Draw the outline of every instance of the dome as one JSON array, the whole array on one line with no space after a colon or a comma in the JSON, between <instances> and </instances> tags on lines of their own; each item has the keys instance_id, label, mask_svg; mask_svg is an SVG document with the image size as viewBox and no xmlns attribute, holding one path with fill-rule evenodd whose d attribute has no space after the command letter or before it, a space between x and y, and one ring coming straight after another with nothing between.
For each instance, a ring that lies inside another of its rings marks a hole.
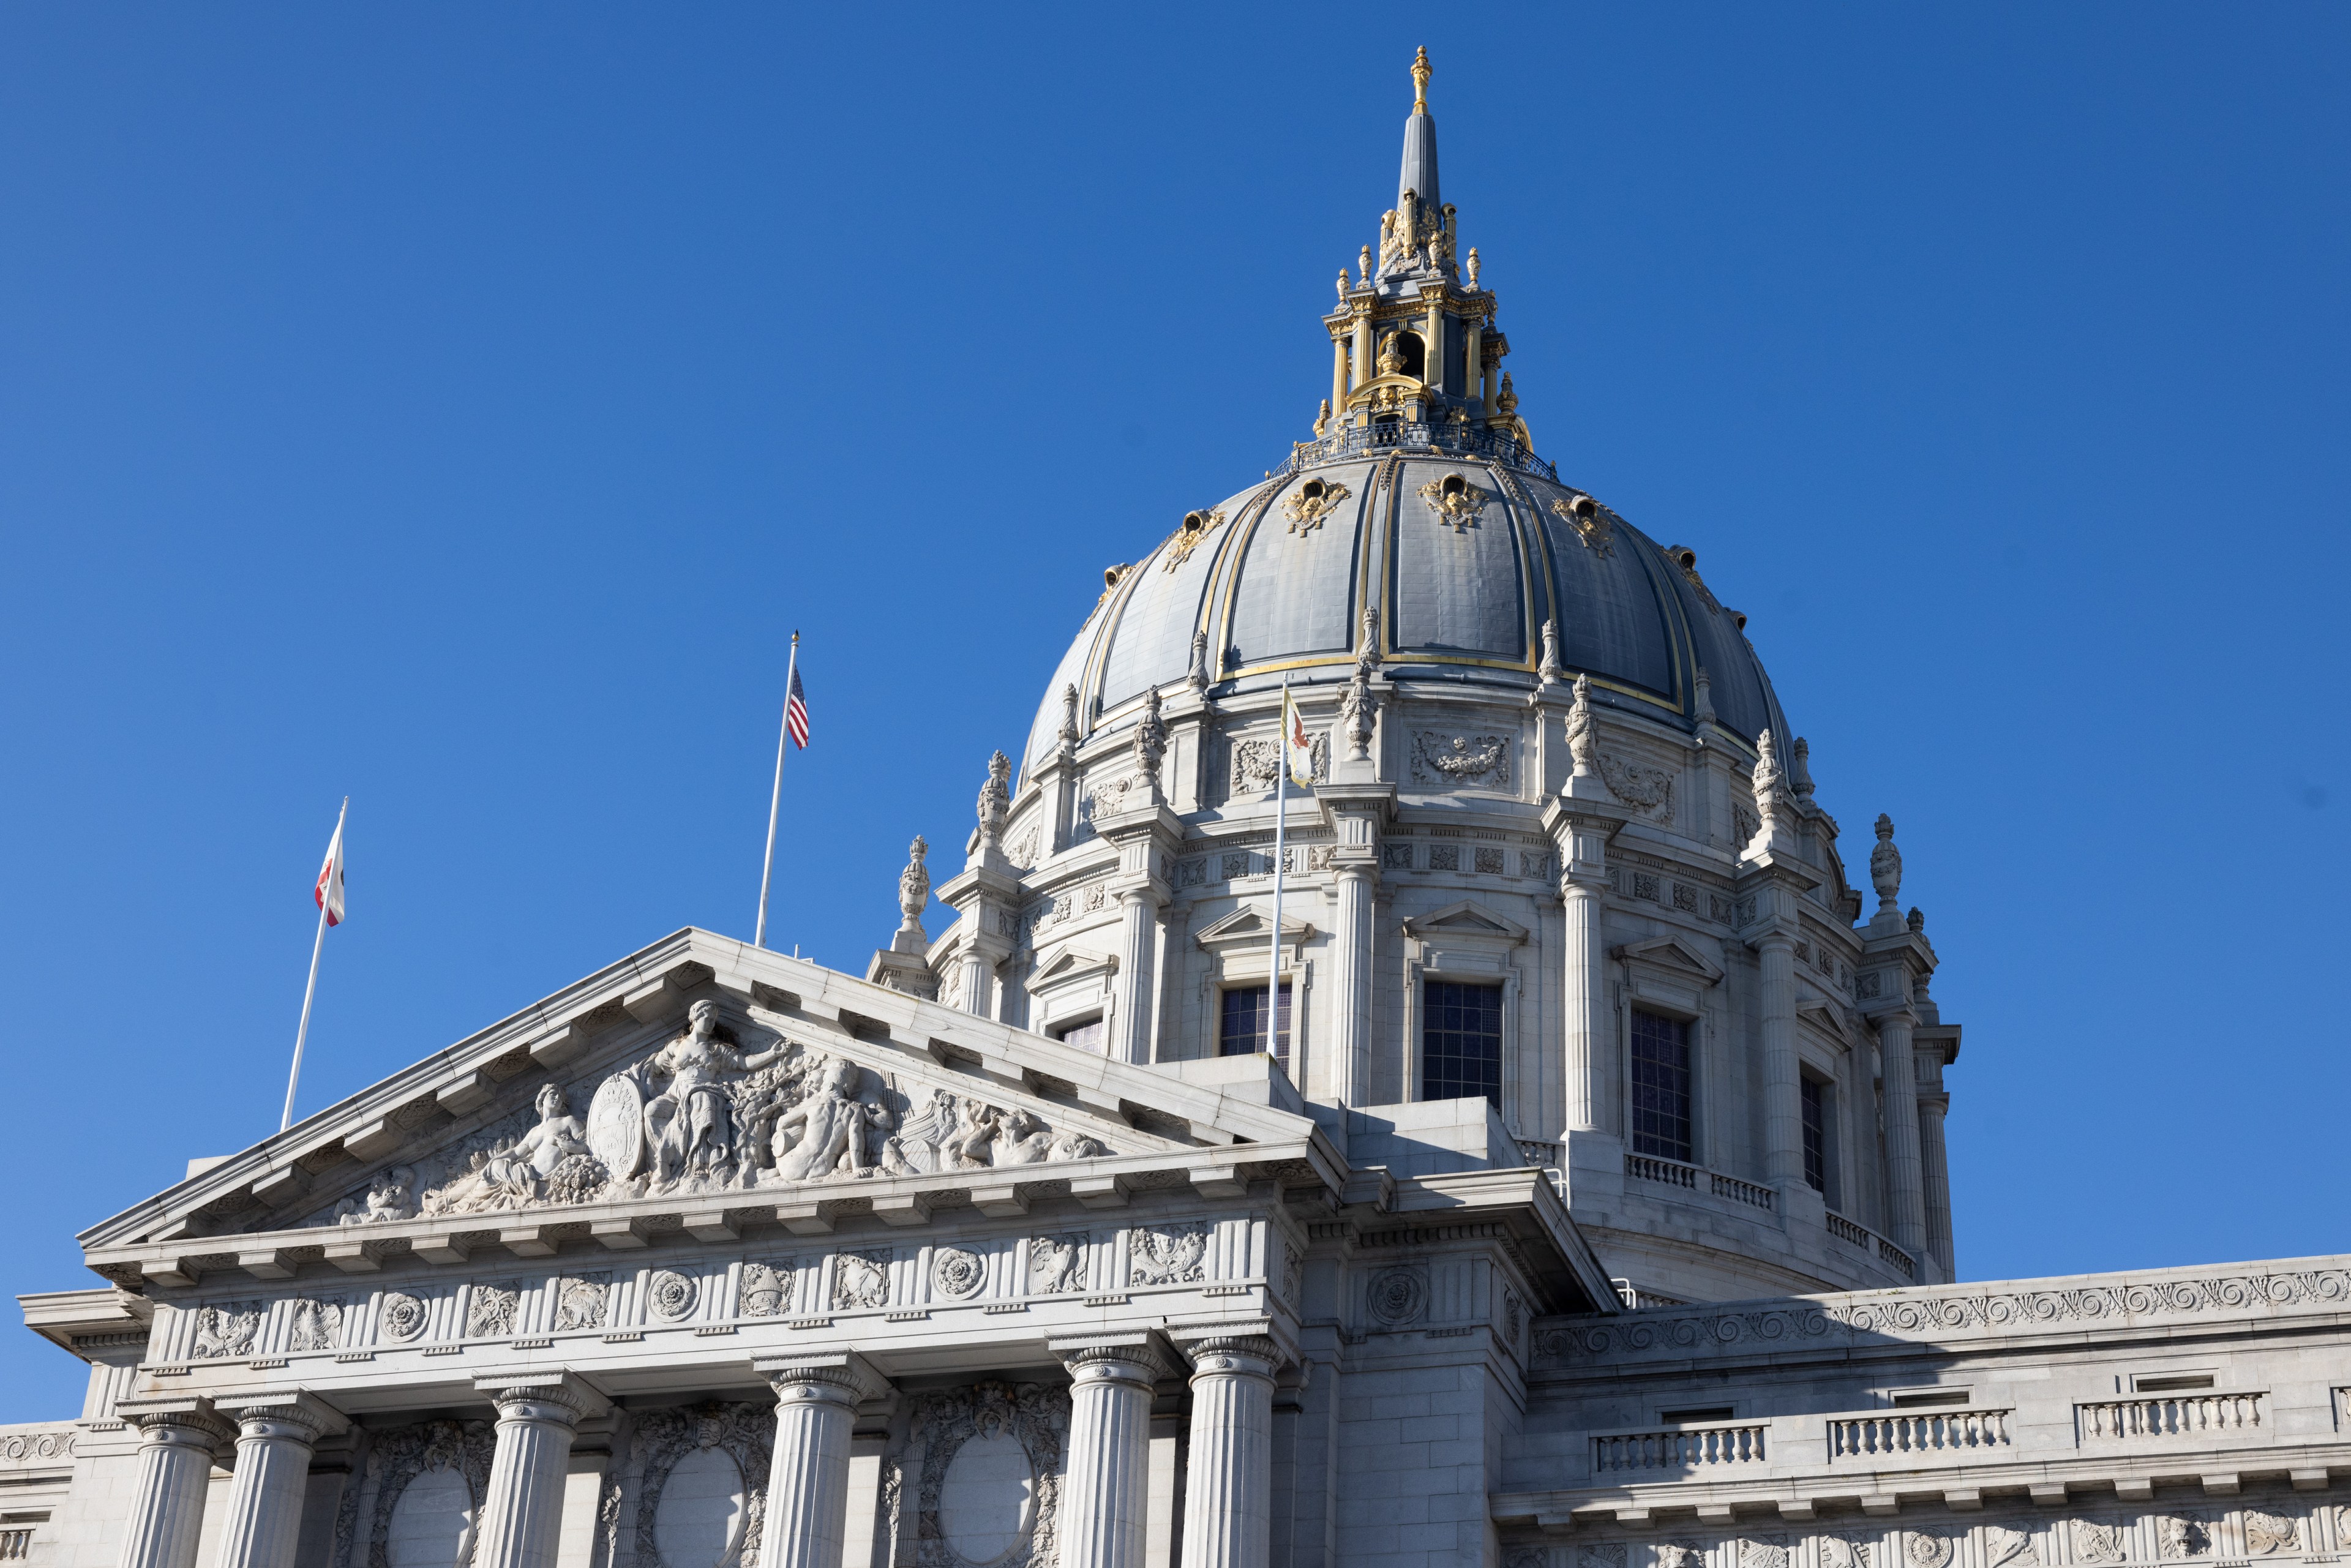
<instances>
[{"instance_id":1,"label":"dome","mask_svg":"<svg viewBox=\"0 0 2351 1568\"><path fill-rule=\"evenodd\" d=\"M1700 717L1699 671L1715 723L1749 739L1785 723L1738 612L1722 606L1697 572L1695 551L1656 542L1509 441L1437 427L1358 430L1304 444L1280 474L1190 515L1140 562L1109 570L1107 587L1053 675L1031 731L1025 760L1031 767L1055 748L1067 687L1077 688L1082 729L1118 724L1149 691L1204 681L1220 697L1278 685L1343 685L1352 674L1367 610L1384 674L1395 679L1531 691L1539 682L1546 622L1555 629L1556 662L1565 679L1588 673L1598 701L1687 729Z\"/></svg>"}]
</instances>

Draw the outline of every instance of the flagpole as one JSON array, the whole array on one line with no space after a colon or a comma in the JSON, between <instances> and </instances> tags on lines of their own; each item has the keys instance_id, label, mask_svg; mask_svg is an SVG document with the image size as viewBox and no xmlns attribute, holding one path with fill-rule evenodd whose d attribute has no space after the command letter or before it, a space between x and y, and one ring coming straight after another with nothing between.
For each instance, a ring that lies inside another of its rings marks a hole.
<instances>
[{"instance_id":1,"label":"flagpole","mask_svg":"<svg viewBox=\"0 0 2351 1568\"><path fill-rule=\"evenodd\" d=\"M799 633L794 630L788 665L786 703L777 751L760 895L755 931L755 946L764 947L773 858L778 820L781 779L789 741L791 683L795 674Z\"/></svg>"},{"instance_id":2,"label":"flagpole","mask_svg":"<svg viewBox=\"0 0 2351 1568\"><path fill-rule=\"evenodd\" d=\"M1277 769L1277 831L1274 852L1274 888L1267 1022L1267 1054L1276 1056L1281 946L1280 934L1284 881L1286 812L1286 784L1289 772L1289 677L1285 673L1276 753Z\"/></svg>"},{"instance_id":3,"label":"flagpole","mask_svg":"<svg viewBox=\"0 0 2351 1568\"><path fill-rule=\"evenodd\" d=\"M307 1028L311 1012L328 917L327 901L323 890L319 894L319 914L314 945L285 1103L281 1117L281 1134L289 1128L307 1037ZM348 810L347 796L339 816L335 838L339 843Z\"/></svg>"}]
</instances>

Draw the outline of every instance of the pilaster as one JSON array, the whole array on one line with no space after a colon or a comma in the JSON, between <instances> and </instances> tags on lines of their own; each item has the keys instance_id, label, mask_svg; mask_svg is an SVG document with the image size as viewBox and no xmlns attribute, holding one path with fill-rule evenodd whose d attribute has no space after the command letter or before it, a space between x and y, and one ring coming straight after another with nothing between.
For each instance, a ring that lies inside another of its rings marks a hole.
<instances>
[{"instance_id":1,"label":"pilaster","mask_svg":"<svg viewBox=\"0 0 2351 1568\"><path fill-rule=\"evenodd\" d=\"M1740 938L1758 953L1760 971L1759 1016L1764 1117L1763 1179L1782 1195L1783 1208L1795 1214L1823 1207L1804 1176L1800 1064L1795 1038L1796 995L1794 946L1801 934L1800 907L1803 897L1823 879L1797 855L1784 821L1777 831L1767 822L1741 859L1741 875L1737 891L1742 901L1751 901L1753 914L1740 930Z\"/></svg>"},{"instance_id":2,"label":"pilaster","mask_svg":"<svg viewBox=\"0 0 2351 1568\"><path fill-rule=\"evenodd\" d=\"M1098 819L1095 825L1099 837L1117 849L1120 861L1108 886L1121 904L1119 966L1114 981L1114 1038L1109 1044L1113 1059L1139 1065L1154 1061L1157 1012L1157 961L1161 942L1162 914L1172 894L1167 880L1171 861L1183 838L1183 821L1167 806L1155 802Z\"/></svg>"}]
</instances>

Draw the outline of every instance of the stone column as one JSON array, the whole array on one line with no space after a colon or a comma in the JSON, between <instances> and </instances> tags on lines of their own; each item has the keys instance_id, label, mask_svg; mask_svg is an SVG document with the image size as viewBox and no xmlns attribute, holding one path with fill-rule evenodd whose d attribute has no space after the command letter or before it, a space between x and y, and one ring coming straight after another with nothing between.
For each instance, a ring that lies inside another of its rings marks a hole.
<instances>
[{"instance_id":1,"label":"stone column","mask_svg":"<svg viewBox=\"0 0 2351 1568\"><path fill-rule=\"evenodd\" d=\"M230 1438L230 1430L200 1398L181 1398L119 1401L116 1413L140 1427L139 1471L119 1560L120 1568L195 1568L209 1479L216 1449Z\"/></svg>"},{"instance_id":2,"label":"stone column","mask_svg":"<svg viewBox=\"0 0 2351 1568\"><path fill-rule=\"evenodd\" d=\"M475 1387L491 1398L497 1411L495 1449L472 1562L475 1568L556 1568L571 1442L580 1419L609 1410L609 1402L581 1380L558 1367L542 1370L477 1375Z\"/></svg>"},{"instance_id":3,"label":"stone column","mask_svg":"<svg viewBox=\"0 0 2351 1568\"><path fill-rule=\"evenodd\" d=\"M1333 768L1343 777L1317 789L1319 807L1335 839L1330 863L1333 873L1331 997L1322 1010L1329 1023L1316 1031L1319 1047L1302 1072L1295 1054L1291 1066L1295 1085L1309 1097L1358 1107L1370 1100L1372 994L1374 988L1374 910L1378 890L1381 830L1394 810L1395 786L1364 781L1376 773L1374 762L1351 759Z\"/></svg>"},{"instance_id":4,"label":"stone column","mask_svg":"<svg viewBox=\"0 0 2351 1568\"><path fill-rule=\"evenodd\" d=\"M1159 905L1147 886L1132 886L1120 890L1121 926L1116 985L1118 1006L1111 1052L1113 1059L1139 1065L1152 1062Z\"/></svg>"},{"instance_id":5,"label":"stone column","mask_svg":"<svg viewBox=\"0 0 2351 1568\"><path fill-rule=\"evenodd\" d=\"M1925 1187L1927 1239L1929 1249L1940 1265L1944 1281L1956 1280L1944 1124L1949 1096L1938 1093L1919 1096L1919 1111Z\"/></svg>"},{"instance_id":6,"label":"stone column","mask_svg":"<svg viewBox=\"0 0 2351 1568\"><path fill-rule=\"evenodd\" d=\"M220 1411L238 1422L235 1479L219 1541L218 1568L292 1568L298 1544L313 1447L321 1437L341 1431L348 1424L340 1414L308 1394L292 1391L223 1402Z\"/></svg>"},{"instance_id":7,"label":"stone column","mask_svg":"<svg viewBox=\"0 0 2351 1568\"><path fill-rule=\"evenodd\" d=\"M1905 1006L1877 1017L1885 1099L1884 1112L1889 1233L1896 1245L1917 1259L1924 1253L1926 1234L1924 1192L1920 1150L1918 1100L1913 1047L1914 1014Z\"/></svg>"},{"instance_id":8,"label":"stone column","mask_svg":"<svg viewBox=\"0 0 2351 1568\"><path fill-rule=\"evenodd\" d=\"M1334 420L1343 416L1347 391L1349 348L1347 340L1343 338L1333 338L1334 361L1332 396L1332 416Z\"/></svg>"},{"instance_id":9,"label":"stone column","mask_svg":"<svg viewBox=\"0 0 2351 1568\"><path fill-rule=\"evenodd\" d=\"M1186 1346L1194 1357L1193 1397L1182 1542L1182 1568L1270 1568L1272 1403L1280 1353L1271 1339L1245 1333L1193 1339Z\"/></svg>"},{"instance_id":10,"label":"stone column","mask_svg":"<svg viewBox=\"0 0 2351 1568\"><path fill-rule=\"evenodd\" d=\"M1443 392L1445 384L1444 317L1441 309L1442 289L1426 298L1423 332L1425 345L1424 381L1432 387Z\"/></svg>"},{"instance_id":11,"label":"stone column","mask_svg":"<svg viewBox=\"0 0 2351 1568\"><path fill-rule=\"evenodd\" d=\"M1612 1087L1614 1030L1609 998L1603 900L1608 887L1605 854L1610 837L1623 825L1624 812L1582 798L1604 788L1597 777L1571 779L1570 798L1552 803L1543 819L1560 855L1559 892L1563 904L1562 998L1565 1070L1563 1125L1568 1134L1608 1132L1617 1120Z\"/></svg>"},{"instance_id":12,"label":"stone column","mask_svg":"<svg viewBox=\"0 0 2351 1568\"><path fill-rule=\"evenodd\" d=\"M1144 1568L1146 1561L1152 1414L1156 1381L1169 1366L1145 1333L1102 1339L1050 1342L1073 1376L1067 1469L1057 1529L1061 1568Z\"/></svg>"},{"instance_id":13,"label":"stone column","mask_svg":"<svg viewBox=\"0 0 2351 1568\"><path fill-rule=\"evenodd\" d=\"M1367 305L1359 308L1354 318L1353 336L1353 383L1359 389L1373 378L1374 373L1373 328L1369 308Z\"/></svg>"},{"instance_id":14,"label":"stone column","mask_svg":"<svg viewBox=\"0 0 2351 1568\"><path fill-rule=\"evenodd\" d=\"M1804 1184L1800 1068L1795 1036L1794 939L1787 931L1774 927L1758 940L1761 974L1761 1025L1764 1088L1765 1176L1768 1184L1784 1187Z\"/></svg>"},{"instance_id":15,"label":"stone column","mask_svg":"<svg viewBox=\"0 0 2351 1568\"><path fill-rule=\"evenodd\" d=\"M798 1358L761 1358L754 1364L768 1375L778 1404L758 1568L842 1568L855 1410L859 1403L887 1386L854 1353Z\"/></svg>"}]
</instances>

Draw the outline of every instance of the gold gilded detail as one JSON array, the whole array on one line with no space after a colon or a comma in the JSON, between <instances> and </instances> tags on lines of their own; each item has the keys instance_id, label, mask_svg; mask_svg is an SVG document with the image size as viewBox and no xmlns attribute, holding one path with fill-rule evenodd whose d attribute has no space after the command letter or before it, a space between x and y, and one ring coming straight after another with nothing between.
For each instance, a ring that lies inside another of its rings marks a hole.
<instances>
[{"instance_id":1,"label":"gold gilded detail","mask_svg":"<svg viewBox=\"0 0 2351 1568\"><path fill-rule=\"evenodd\" d=\"M1573 500L1558 499L1552 502L1551 509L1572 528L1583 547L1603 558L1614 556L1613 525L1590 496L1578 496Z\"/></svg>"},{"instance_id":2,"label":"gold gilded detail","mask_svg":"<svg viewBox=\"0 0 2351 1568\"><path fill-rule=\"evenodd\" d=\"M1696 570L1697 551L1687 547L1673 545L1667 547L1665 553L1678 568L1708 609L1719 612L1722 607Z\"/></svg>"},{"instance_id":3,"label":"gold gilded detail","mask_svg":"<svg viewBox=\"0 0 2351 1568\"><path fill-rule=\"evenodd\" d=\"M1415 112L1421 115L1426 112L1426 89L1433 72L1425 46L1420 46L1410 71L1415 82L1416 97Z\"/></svg>"},{"instance_id":4,"label":"gold gilded detail","mask_svg":"<svg viewBox=\"0 0 2351 1568\"><path fill-rule=\"evenodd\" d=\"M1163 570L1171 572L1188 559L1195 548L1207 534L1225 521L1226 514L1219 508L1197 510L1186 514L1172 538L1165 555Z\"/></svg>"},{"instance_id":5,"label":"gold gilded detail","mask_svg":"<svg viewBox=\"0 0 2351 1568\"><path fill-rule=\"evenodd\" d=\"M1307 481L1284 500L1283 509L1290 519L1288 532L1305 534L1316 529L1352 494L1348 488L1333 480L1316 477Z\"/></svg>"},{"instance_id":6,"label":"gold gilded detail","mask_svg":"<svg viewBox=\"0 0 2351 1568\"><path fill-rule=\"evenodd\" d=\"M1421 486L1418 492L1442 524L1452 527L1459 535L1479 522L1490 495L1456 472Z\"/></svg>"}]
</instances>

